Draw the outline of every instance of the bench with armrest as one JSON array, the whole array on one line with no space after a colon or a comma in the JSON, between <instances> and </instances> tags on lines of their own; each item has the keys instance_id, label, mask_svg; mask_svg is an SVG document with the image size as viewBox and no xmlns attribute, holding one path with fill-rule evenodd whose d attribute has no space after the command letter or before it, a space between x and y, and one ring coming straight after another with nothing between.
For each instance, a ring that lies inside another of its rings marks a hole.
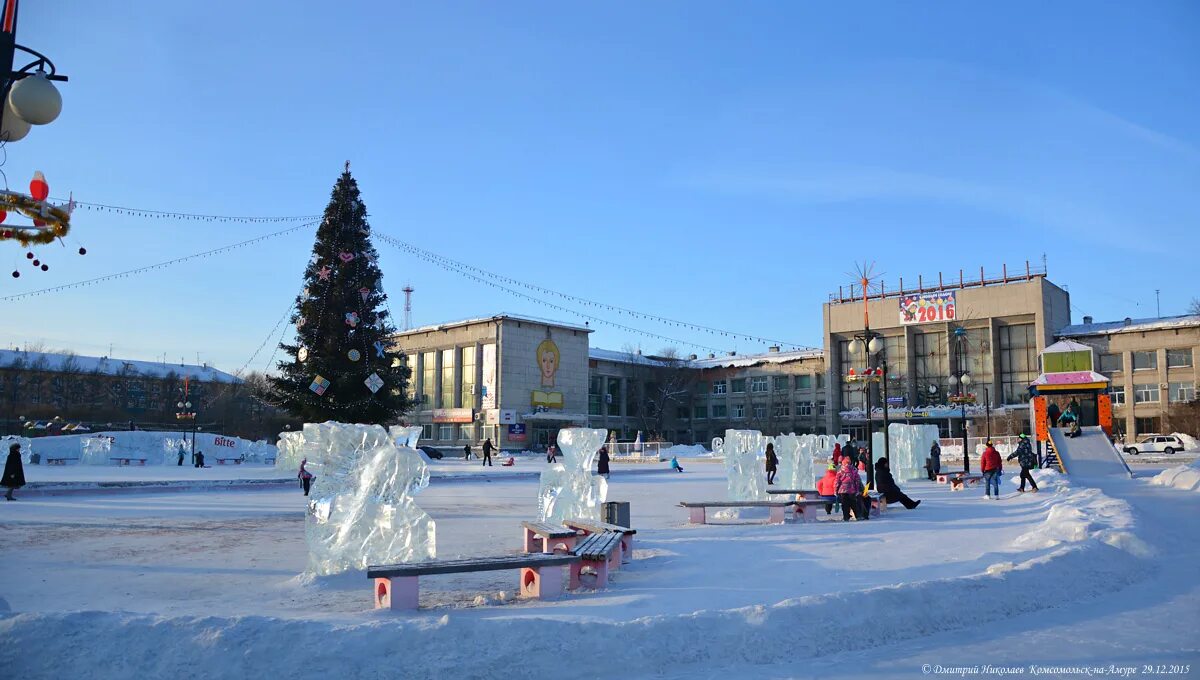
<instances>
[{"instance_id":1,"label":"bench with armrest","mask_svg":"<svg viewBox=\"0 0 1200 680\"><path fill-rule=\"evenodd\" d=\"M523 548L526 553L540 552L549 554L561 551L567 553L572 552L579 534L573 529L544 522L532 521L522 521Z\"/></svg>"},{"instance_id":2,"label":"bench with armrest","mask_svg":"<svg viewBox=\"0 0 1200 680\"><path fill-rule=\"evenodd\" d=\"M146 458L126 457L110 457L110 460L114 460L118 462L118 465L125 466L131 465L136 460L140 466L144 466L147 459Z\"/></svg>"},{"instance_id":3,"label":"bench with armrest","mask_svg":"<svg viewBox=\"0 0 1200 680\"><path fill-rule=\"evenodd\" d=\"M229 457L225 458L216 458L218 465L224 465L227 463L231 463L236 465L240 465L244 460L240 457Z\"/></svg>"},{"instance_id":4,"label":"bench with armrest","mask_svg":"<svg viewBox=\"0 0 1200 680\"><path fill-rule=\"evenodd\" d=\"M633 536L638 532L634 529L596 520L575 518L562 521L563 525L571 529L581 532L585 535L606 532L618 533L621 538L621 557L623 561L631 558L633 547Z\"/></svg>"},{"instance_id":5,"label":"bench with armrest","mask_svg":"<svg viewBox=\"0 0 1200 680\"><path fill-rule=\"evenodd\" d=\"M375 608L389 608L393 610L414 610L418 608L419 594L418 577L427 575L520 569L520 596L542 599L554 599L563 593L562 566L579 564L581 557L576 555L551 555L536 553L525 555L511 555L457 559L443 559L417 563L371 566L367 567L367 577L373 580Z\"/></svg>"},{"instance_id":6,"label":"bench with armrest","mask_svg":"<svg viewBox=\"0 0 1200 680\"><path fill-rule=\"evenodd\" d=\"M47 465L65 465L69 461L77 461L80 459L77 457L46 457L45 460Z\"/></svg>"},{"instance_id":7,"label":"bench with armrest","mask_svg":"<svg viewBox=\"0 0 1200 680\"><path fill-rule=\"evenodd\" d=\"M581 538L574 548L574 555L579 561L570 564L569 589L576 589L580 587L580 577L583 567L590 565L596 572L596 589L607 588L609 572L614 571L619 567L622 553L621 546L622 534L609 531L588 534Z\"/></svg>"}]
</instances>

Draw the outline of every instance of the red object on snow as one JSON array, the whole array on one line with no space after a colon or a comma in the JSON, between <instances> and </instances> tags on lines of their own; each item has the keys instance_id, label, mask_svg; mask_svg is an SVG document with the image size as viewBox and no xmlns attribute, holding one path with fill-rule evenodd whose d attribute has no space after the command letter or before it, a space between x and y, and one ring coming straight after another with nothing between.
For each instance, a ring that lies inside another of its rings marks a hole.
<instances>
[{"instance_id":1,"label":"red object on snow","mask_svg":"<svg viewBox=\"0 0 1200 680\"><path fill-rule=\"evenodd\" d=\"M513 457L509 457L503 464L502 462L502 466L514 466L515 464L515 460Z\"/></svg>"}]
</instances>

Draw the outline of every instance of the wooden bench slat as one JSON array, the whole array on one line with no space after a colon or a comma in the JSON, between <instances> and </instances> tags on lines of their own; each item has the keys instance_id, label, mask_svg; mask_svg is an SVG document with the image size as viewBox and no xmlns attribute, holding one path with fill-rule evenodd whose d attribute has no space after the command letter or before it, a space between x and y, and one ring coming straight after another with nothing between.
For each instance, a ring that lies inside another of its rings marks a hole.
<instances>
[{"instance_id":1,"label":"wooden bench slat","mask_svg":"<svg viewBox=\"0 0 1200 680\"><path fill-rule=\"evenodd\" d=\"M681 501L678 506L689 508L696 507L785 507L793 504L797 501L722 501L700 502L693 502Z\"/></svg>"},{"instance_id":2,"label":"wooden bench slat","mask_svg":"<svg viewBox=\"0 0 1200 680\"><path fill-rule=\"evenodd\" d=\"M368 566L366 575L370 578L386 578L395 577L505 570L527 567L534 568L569 564L580 559L578 555L541 554L533 554L436 560L407 564L383 565Z\"/></svg>"},{"instance_id":3,"label":"wooden bench slat","mask_svg":"<svg viewBox=\"0 0 1200 680\"><path fill-rule=\"evenodd\" d=\"M768 489L767 493L771 495L784 494L818 495L817 490L813 489Z\"/></svg>"},{"instance_id":4,"label":"wooden bench slat","mask_svg":"<svg viewBox=\"0 0 1200 680\"><path fill-rule=\"evenodd\" d=\"M620 544L621 534L614 532L592 533L576 546L575 555L590 560L607 559L612 552Z\"/></svg>"},{"instance_id":5,"label":"wooden bench slat","mask_svg":"<svg viewBox=\"0 0 1200 680\"><path fill-rule=\"evenodd\" d=\"M593 533L605 531L616 532L629 535L637 533L635 529L621 526L599 521L580 519L569 519L563 521L563 525L573 528L586 530Z\"/></svg>"},{"instance_id":6,"label":"wooden bench slat","mask_svg":"<svg viewBox=\"0 0 1200 680\"><path fill-rule=\"evenodd\" d=\"M575 536L577 532L573 529L563 527L543 522L527 521L523 521L522 526L536 534L553 539L558 538L565 538Z\"/></svg>"}]
</instances>

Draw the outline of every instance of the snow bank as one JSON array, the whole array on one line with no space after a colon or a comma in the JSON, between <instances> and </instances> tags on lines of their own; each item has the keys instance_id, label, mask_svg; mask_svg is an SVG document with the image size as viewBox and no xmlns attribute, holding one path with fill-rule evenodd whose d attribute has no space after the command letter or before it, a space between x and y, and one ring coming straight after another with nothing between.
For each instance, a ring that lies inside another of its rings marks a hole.
<instances>
[{"instance_id":1,"label":"snow bank","mask_svg":"<svg viewBox=\"0 0 1200 680\"><path fill-rule=\"evenodd\" d=\"M688 445L677 444L659 451L660 458L664 457L669 459L670 457L689 458L698 458L702 457L709 458L713 457L713 453L700 444Z\"/></svg>"},{"instance_id":2,"label":"snow bank","mask_svg":"<svg viewBox=\"0 0 1200 680\"><path fill-rule=\"evenodd\" d=\"M1096 488L1074 488L1066 477L1052 470L1037 470L1034 475L1043 493L1053 490L1053 496L1048 496L1044 504L1050 506L1046 519L1013 541L1013 548L1025 550L1043 549L1093 540L1118 548L1138 557L1149 557L1152 550L1134 533L1135 523L1131 506L1126 501L1109 497ZM1018 483L1020 477L1012 477L1011 482Z\"/></svg>"},{"instance_id":3,"label":"snow bank","mask_svg":"<svg viewBox=\"0 0 1200 680\"><path fill-rule=\"evenodd\" d=\"M1151 484L1184 490L1200 492L1200 460L1197 460L1188 465L1181 465L1167 469L1149 480Z\"/></svg>"},{"instance_id":4,"label":"snow bank","mask_svg":"<svg viewBox=\"0 0 1200 680\"><path fill-rule=\"evenodd\" d=\"M1174 432L1173 435L1179 437L1184 444L1185 448L1184 451L1195 451L1198 447L1198 443L1196 438L1189 434L1177 432Z\"/></svg>"}]
</instances>

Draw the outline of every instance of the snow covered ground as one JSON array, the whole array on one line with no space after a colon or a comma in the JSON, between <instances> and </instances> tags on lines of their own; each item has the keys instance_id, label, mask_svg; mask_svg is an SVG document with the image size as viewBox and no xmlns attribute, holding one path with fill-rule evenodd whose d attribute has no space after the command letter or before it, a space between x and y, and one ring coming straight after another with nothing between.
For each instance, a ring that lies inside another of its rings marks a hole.
<instances>
[{"instance_id":1,"label":"snow covered ground","mask_svg":"<svg viewBox=\"0 0 1200 680\"><path fill-rule=\"evenodd\" d=\"M906 484L910 494L925 501L915 512L894 508L878 522L691 526L676 502L724 497L723 466L693 462L685 474L619 469L611 478L609 499L630 501L638 533L634 561L615 574L607 591L573 593L556 602L514 601L515 571L422 578L422 611L407 616L372 610L368 582L360 573L308 585L304 580L303 496L291 486L268 490L44 496L0 505L0 595L12 612L0 615L0 666L22 677L379 677L505 678L608 674L629 677L919 677L924 663L946 666L1073 661L1200 665L1200 590L1192 573L1200 551L1200 528L1181 520L1200 510L1200 496L1136 480L1067 480L1041 472L1043 493L1016 495L1009 480L1004 501L983 501L979 489L957 493L925 481ZM437 522L439 557L516 551L519 521L535 514L537 481L526 475L499 477L458 461L443 461L447 473L416 497ZM146 474L137 468L102 468L120 474Z\"/></svg>"}]
</instances>

